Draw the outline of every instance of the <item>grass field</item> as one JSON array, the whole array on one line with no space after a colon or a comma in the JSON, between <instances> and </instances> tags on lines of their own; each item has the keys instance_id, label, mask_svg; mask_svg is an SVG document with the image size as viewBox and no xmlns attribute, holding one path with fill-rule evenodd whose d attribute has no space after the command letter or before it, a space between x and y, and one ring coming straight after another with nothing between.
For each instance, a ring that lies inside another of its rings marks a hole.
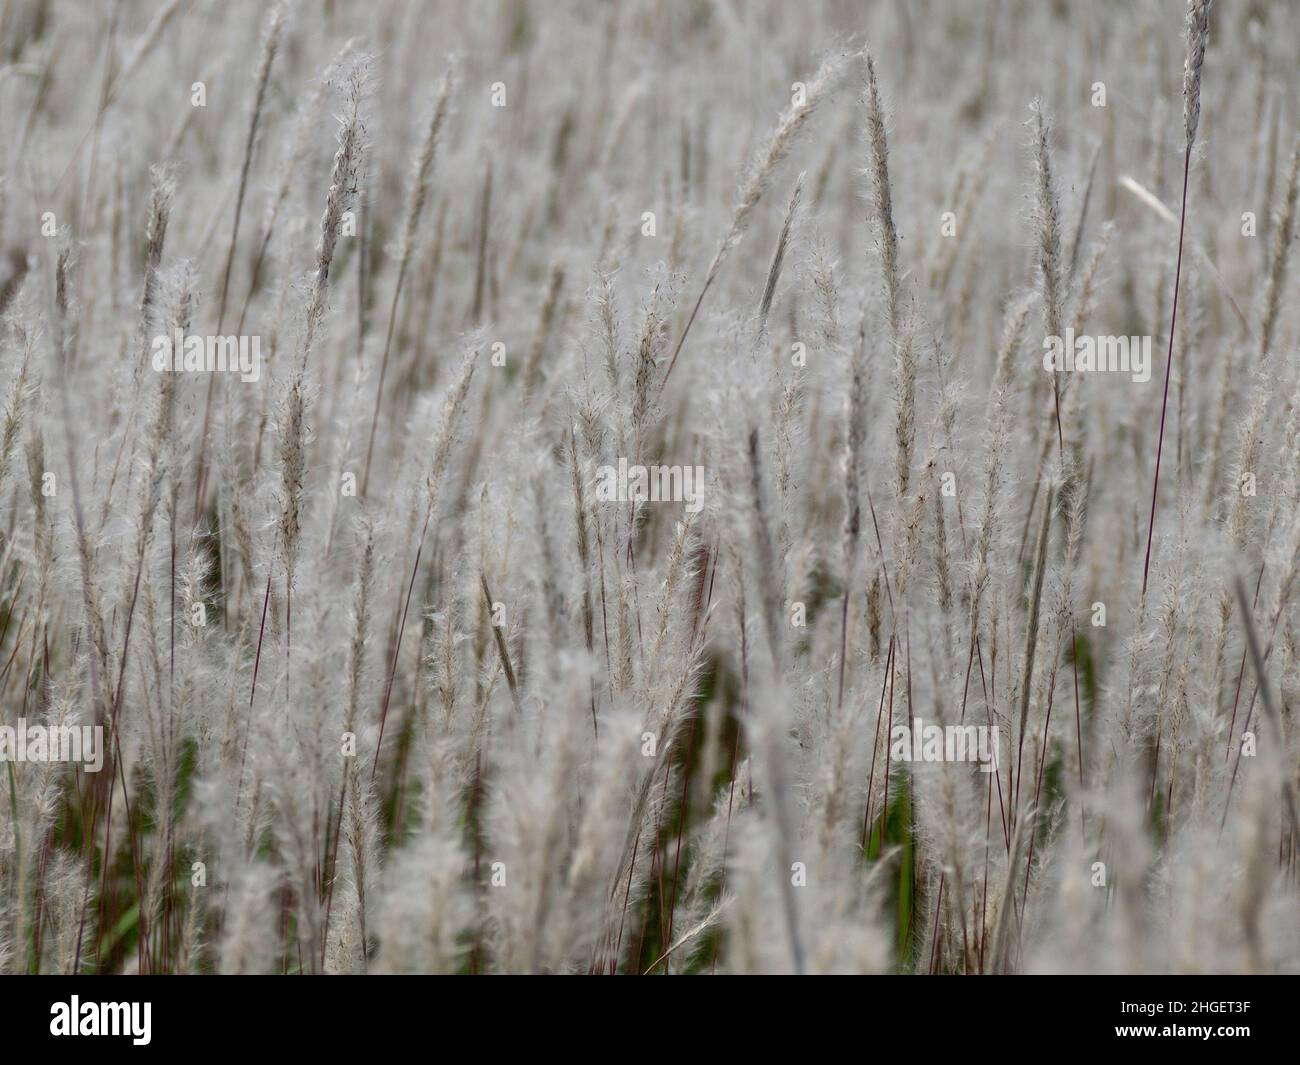
<instances>
[{"instance_id":1,"label":"grass field","mask_svg":"<svg viewBox=\"0 0 1300 1065\"><path fill-rule=\"evenodd\" d=\"M1300 9L1278 1L873 2L324 0L0 0L0 970L15 973L1160 973L1300 971L1297 781L1300 764L1300 317L1295 313Z\"/></svg>"}]
</instances>

